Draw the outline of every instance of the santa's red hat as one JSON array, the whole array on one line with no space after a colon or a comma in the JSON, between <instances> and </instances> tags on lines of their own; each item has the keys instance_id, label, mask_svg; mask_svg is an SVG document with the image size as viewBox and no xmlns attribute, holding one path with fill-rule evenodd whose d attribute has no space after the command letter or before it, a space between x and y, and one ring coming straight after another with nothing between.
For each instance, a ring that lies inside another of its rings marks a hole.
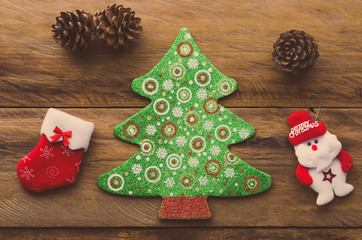
<instances>
[{"instance_id":1,"label":"santa's red hat","mask_svg":"<svg viewBox=\"0 0 362 240\"><path fill-rule=\"evenodd\" d=\"M291 130L289 134L289 140L291 144L296 145L308 140L325 134L327 130L326 126L322 123L317 121L313 121L310 115L307 111L297 111L289 116L288 118L288 122L291 127Z\"/></svg>"}]
</instances>

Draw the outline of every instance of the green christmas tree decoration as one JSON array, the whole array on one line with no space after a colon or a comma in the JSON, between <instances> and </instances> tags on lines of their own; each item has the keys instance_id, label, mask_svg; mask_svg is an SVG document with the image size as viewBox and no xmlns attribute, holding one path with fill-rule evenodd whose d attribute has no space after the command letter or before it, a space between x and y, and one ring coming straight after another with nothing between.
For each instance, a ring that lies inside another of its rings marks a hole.
<instances>
[{"instance_id":1,"label":"green christmas tree decoration","mask_svg":"<svg viewBox=\"0 0 362 240\"><path fill-rule=\"evenodd\" d=\"M107 173L100 176L97 183L103 190L116 194L132 196L162 196L162 202L158 217L162 219L208 219L212 217L207 201L208 196L227 197L243 196L259 193L269 188L272 181L270 176L252 167L228 150L228 145L238 143L251 137L256 133L254 127L219 104L218 99L234 92L237 87L236 81L224 75L215 68L201 52L187 29L183 28L169 50L159 63L149 73L132 81L132 89L137 93L151 99L151 103L139 112L114 128L114 134L121 139L135 144L139 144L140 150L126 162Z\"/></svg>"}]
</instances>

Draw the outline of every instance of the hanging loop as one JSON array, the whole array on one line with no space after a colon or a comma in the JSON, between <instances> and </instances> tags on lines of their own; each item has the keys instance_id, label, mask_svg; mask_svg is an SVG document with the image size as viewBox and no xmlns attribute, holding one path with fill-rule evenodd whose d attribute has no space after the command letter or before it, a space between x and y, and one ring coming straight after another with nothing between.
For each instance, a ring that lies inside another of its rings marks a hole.
<instances>
[{"instance_id":1,"label":"hanging loop","mask_svg":"<svg viewBox=\"0 0 362 240\"><path fill-rule=\"evenodd\" d=\"M321 108L321 100L319 96L317 95L319 94L313 93L307 97L306 102L308 112L313 120L316 121L318 120L318 118ZM309 101L310 97L311 97L314 96L318 98L319 102L318 111L317 111L315 119L313 119L313 117L310 110L311 110L309 106Z\"/></svg>"}]
</instances>

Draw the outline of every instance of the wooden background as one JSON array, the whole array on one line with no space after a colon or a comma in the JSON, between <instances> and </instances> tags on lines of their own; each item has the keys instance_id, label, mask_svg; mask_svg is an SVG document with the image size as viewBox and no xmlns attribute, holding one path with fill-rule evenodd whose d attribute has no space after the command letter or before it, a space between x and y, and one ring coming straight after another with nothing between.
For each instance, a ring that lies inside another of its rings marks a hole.
<instances>
[{"instance_id":1,"label":"wooden background","mask_svg":"<svg viewBox=\"0 0 362 240\"><path fill-rule=\"evenodd\" d=\"M362 127L361 16L362 4L360 0L252 1L198 1L188 0L126 1L121 3L135 10L137 16L141 17L144 30L139 40L131 48L121 51L112 51L96 40L87 52L75 54L64 51L52 38L51 27L60 11L80 9L93 13L113 3L92 0L80 1L1 0L0 8L0 239L44 238L91 239L112 238L133 239L306 239L362 239L362 190L358 183L362 172L361 141ZM237 80L239 89L233 94L220 100L221 105L229 108L256 128L257 134L248 141L232 146L231 150L251 165L272 175L273 185L267 192L249 197L229 198L208 198L214 218L209 221L163 221L156 219L162 198L123 197L105 193L96 184L97 177L121 164L138 151L138 147L119 140L113 134L113 128L148 104L149 100L131 92L131 80L147 73L165 54L182 26L187 27L205 56L224 74ZM348 177L348 182L355 186L355 191L345 198L337 198L330 204L319 208L315 203L317 194L297 181L295 175L297 163L293 148L287 138L289 130L286 118L295 111L305 109L305 98L314 92L320 95L323 107L319 120L325 123L330 131L336 134L354 161L354 168ZM39 131L48 107L55 107L95 123L95 129L88 152L84 156L79 179L75 185L37 194L26 192L17 181L16 168L17 162L35 147L40 138ZM302 76L294 77L277 71L271 57L272 45L281 33L291 29L303 30L314 36L319 46L320 56L314 68Z\"/></svg>"}]
</instances>

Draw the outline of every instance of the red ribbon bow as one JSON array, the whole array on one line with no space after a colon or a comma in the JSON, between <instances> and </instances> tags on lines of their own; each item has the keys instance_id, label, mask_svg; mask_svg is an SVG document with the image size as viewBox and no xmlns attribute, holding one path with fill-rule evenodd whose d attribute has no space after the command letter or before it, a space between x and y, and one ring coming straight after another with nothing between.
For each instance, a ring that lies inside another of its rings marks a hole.
<instances>
[{"instance_id":1,"label":"red ribbon bow","mask_svg":"<svg viewBox=\"0 0 362 240\"><path fill-rule=\"evenodd\" d=\"M72 131L67 131L63 132L60 128L56 126L54 130L52 131L57 134L54 135L49 137L53 140L50 142L56 142L61 136L63 139L63 143L64 147L65 147L70 144L69 139L67 139L72 137Z\"/></svg>"}]
</instances>

